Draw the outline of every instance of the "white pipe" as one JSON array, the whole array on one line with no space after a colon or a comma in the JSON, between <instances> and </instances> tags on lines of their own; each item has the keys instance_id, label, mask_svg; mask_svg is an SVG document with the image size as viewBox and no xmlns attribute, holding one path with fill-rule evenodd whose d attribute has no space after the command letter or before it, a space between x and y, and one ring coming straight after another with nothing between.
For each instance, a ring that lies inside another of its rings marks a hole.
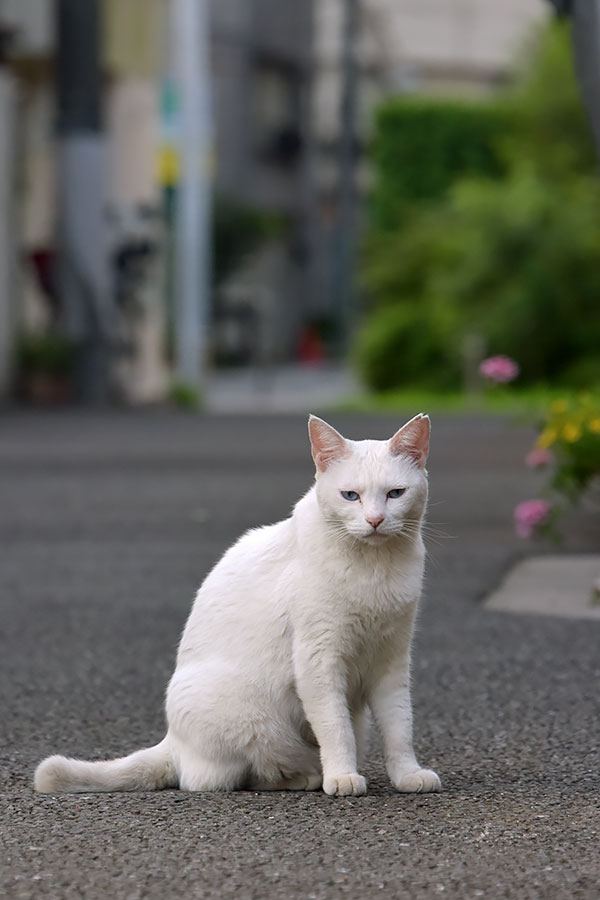
<instances>
[{"instance_id":1,"label":"white pipe","mask_svg":"<svg viewBox=\"0 0 600 900\"><path fill-rule=\"evenodd\" d=\"M209 30L207 0L173 0L173 64L180 112L180 177L177 196L175 235L175 333L177 374L180 381L201 391L204 386L206 371L209 322L211 199L211 136Z\"/></svg>"}]
</instances>

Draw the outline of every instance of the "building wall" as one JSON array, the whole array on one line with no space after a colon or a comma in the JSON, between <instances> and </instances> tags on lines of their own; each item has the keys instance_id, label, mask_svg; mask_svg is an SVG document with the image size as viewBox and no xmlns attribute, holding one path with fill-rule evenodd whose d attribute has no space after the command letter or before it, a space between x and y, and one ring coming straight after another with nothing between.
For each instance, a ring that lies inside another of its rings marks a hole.
<instances>
[{"instance_id":1,"label":"building wall","mask_svg":"<svg viewBox=\"0 0 600 900\"><path fill-rule=\"evenodd\" d=\"M357 0L359 13L358 38L355 50L358 63L357 114L355 123L358 146L366 144L370 133L374 109L384 95L401 92L416 92L466 96L480 95L492 90L505 79L519 51L524 45L534 25L548 17L550 8L546 0ZM314 52L315 56L312 102L312 116L315 144L314 169L319 211L317 230L321 246L333 248L324 252L321 261L319 293L323 296L325 309L335 309L335 252L339 174L338 154L342 81L342 45L346 0L315 0ZM370 175L366 158L359 158L353 174L359 193L368 190Z\"/></svg>"},{"instance_id":2,"label":"building wall","mask_svg":"<svg viewBox=\"0 0 600 900\"><path fill-rule=\"evenodd\" d=\"M288 3L275 0L211 0L216 142L216 186L219 193L230 196L251 207L284 214L291 232L278 246L265 248L264 263L252 266L253 276L241 275L245 285L261 281L257 271L264 272L266 292L261 291L261 300L250 299L250 303L262 308L261 317L277 324L278 339L272 334L268 341L271 358L287 358L295 352L298 333L305 321L313 316L315 255L319 250L311 244L316 212L310 200L312 130L310 96L313 53L313 2ZM241 298L244 289L240 283L232 293Z\"/></svg>"},{"instance_id":3,"label":"building wall","mask_svg":"<svg viewBox=\"0 0 600 900\"><path fill-rule=\"evenodd\" d=\"M395 91L413 91L469 95L487 92L502 82L535 24L549 17L549 4L543 0L404 0L360 0L361 31L358 50L361 69L362 131L368 130L373 105L383 93ZM337 132L339 113L341 44L343 0L316 0L315 50L317 67L314 107L315 128L320 141L331 141Z\"/></svg>"},{"instance_id":4,"label":"building wall","mask_svg":"<svg viewBox=\"0 0 600 900\"><path fill-rule=\"evenodd\" d=\"M400 59L416 69L425 87L431 79L438 85L442 73L458 73L457 83L461 77L466 90L476 83L486 86L492 84L506 72L523 43L532 25L549 15L549 8L545 0L482 0L406 0L398 4L385 0L385 4L390 12L390 39L400 49ZM368 0L369 6L376 7L378 0Z\"/></svg>"},{"instance_id":5,"label":"building wall","mask_svg":"<svg viewBox=\"0 0 600 900\"><path fill-rule=\"evenodd\" d=\"M256 205L288 210L300 208L302 188L302 157L308 141L310 108L305 101L310 86L312 47L312 3L308 0L298 4L282 3L278 0L211 0L217 155L217 184L226 192L232 189ZM295 155L293 144L296 137L301 148Z\"/></svg>"},{"instance_id":6,"label":"building wall","mask_svg":"<svg viewBox=\"0 0 600 900\"><path fill-rule=\"evenodd\" d=\"M264 266L253 267L272 281L267 291L276 307L286 309L286 333L271 342L284 358L294 351L297 331L306 315L307 300L311 298L309 246L310 226L309 181L310 109L308 98L311 72L313 0L294 3L277 0L209 0L210 11L215 137L215 186L218 193L225 194L244 205L282 213L291 225L290 237L266 251ZM112 209L145 198L151 202L158 192L158 162L152 166L166 137L160 85L168 69L170 0L102 0L104 32L103 56L108 76L105 107L110 162L106 198ZM22 165L26 180L23 243L32 246L52 244L55 214L53 121L44 111L53 106L51 61L55 50L55 0L0 0L0 21L14 24L20 36L13 60L26 96L22 132L27 148ZM42 328L44 303L31 272L26 272L21 311L29 325ZM47 129L38 141L41 125ZM32 127L37 136L32 144Z\"/></svg>"},{"instance_id":7,"label":"building wall","mask_svg":"<svg viewBox=\"0 0 600 900\"><path fill-rule=\"evenodd\" d=\"M54 40L54 0L0 0L0 23L14 32L20 56L25 57L38 56L48 56L52 51Z\"/></svg>"}]
</instances>

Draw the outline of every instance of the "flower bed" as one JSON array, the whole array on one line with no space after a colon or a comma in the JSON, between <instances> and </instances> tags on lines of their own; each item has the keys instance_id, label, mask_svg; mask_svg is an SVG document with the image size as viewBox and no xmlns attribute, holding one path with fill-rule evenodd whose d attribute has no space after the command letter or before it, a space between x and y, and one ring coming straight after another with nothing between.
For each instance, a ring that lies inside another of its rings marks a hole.
<instances>
[{"instance_id":1,"label":"flower bed","mask_svg":"<svg viewBox=\"0 0 600 900\"><path fill-rule=\"evenodd\" d=\"M557 522L566 506L579 500L600 477L600 392L588 392L562 398L553 402L538 423L538 438L526 457L525 462L531 468L548 470L548 477L541 497L524 501L514 509L514 529L521 538L529 538L536 535L557 536ZM483 360L479 372L488 383L505 384L514 380L519 375L519 366L508 357L498 356Z\"/></svg>"}]
</instances>

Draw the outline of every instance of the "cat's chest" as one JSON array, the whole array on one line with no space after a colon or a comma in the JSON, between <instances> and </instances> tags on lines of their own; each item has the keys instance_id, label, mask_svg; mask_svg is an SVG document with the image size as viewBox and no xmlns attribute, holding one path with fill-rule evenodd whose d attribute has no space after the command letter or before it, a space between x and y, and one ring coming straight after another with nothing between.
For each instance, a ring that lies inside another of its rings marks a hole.
<instances>
[{"instance_id":1,"label":"cat's chest","mask_svg":"<svg viewBox=\"0 0 600 900\"><path fill-rule=\"evenodd\" d=\"M387 669L390 662L405 650L409 643L413 611L405 606L400 609L381 609L365 608L353 610L346 609L323 619L320 624L325 626L321 632L310 632L305 635L306 640L327 671L338 671L342 673L349 701L353 704L369 693L370 687L381 671Z\"/></svg>"},{"instance_id":2,"label":"cat's chest","mask_svg":"<svg viewBox=\"0 0 600 900\"><path fill-rule=\"evenodd\" d=\"M417 574L408 587L406 578L399 577L375 578L348 573L346 577L341 575L320 582L304 595L294 618L303 640L310 644L326 647L336 655L355 662L361 659L367 659L398 639L402 635L406 621L418 597Z\"/></svg>"},{"instance_id":3,"label":"cat's chest","mask_svg":"<svg viewBox=\"0 0 600 900\"><path fill-rule=\"evenodd\" d=\"M348 564L328 567L320 573L318 592L325 598L330 598L333 604L348 612L359 615L363 613L384 620L418 598L421 588L423 573L423 559L413 558L398 563Z\"/></svg>"}]
</instances>

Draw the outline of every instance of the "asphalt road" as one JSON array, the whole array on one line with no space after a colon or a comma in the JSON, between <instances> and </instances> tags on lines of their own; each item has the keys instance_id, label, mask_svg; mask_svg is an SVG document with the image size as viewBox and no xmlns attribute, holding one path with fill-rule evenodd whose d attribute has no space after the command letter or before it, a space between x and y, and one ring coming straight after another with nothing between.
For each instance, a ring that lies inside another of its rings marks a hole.
<instances>
[{"instance_id":1,"label":"asphalt road","mask_svg":"<svg viewBox=\"0 0 600 900\"><path fill-rule=\"evenodd\" d=\"M431 523L438 533L430 540L427 587L415 653L414 692L417 750L423 764L437 769L446 790L437 796L398 795L389 787L378 752L368 766L369 794L363 798L332 799L320 793L197 795L174 791L149 794L35 795L30 784L35 763L52 751L89 758L120 755L158 740L163 734L162 695L172 669L177 642L199 580L227 546L247 527L280 519L312 481L304 417L205 417L163 413L78 415L5 413L0 418L0 896L10 898L295 898L553 898L600 897L600 623L484 611L481 600L523 548L511 534L511 506L536 491L535 479L521 464L532 435L502 420L434 419L431 461ZM388 437L400 421L334 414L329 420L350 437ZM568 542L571 550L598 550L600 527L591 517L577 516Z\"/></svg>"}]
</instances>

